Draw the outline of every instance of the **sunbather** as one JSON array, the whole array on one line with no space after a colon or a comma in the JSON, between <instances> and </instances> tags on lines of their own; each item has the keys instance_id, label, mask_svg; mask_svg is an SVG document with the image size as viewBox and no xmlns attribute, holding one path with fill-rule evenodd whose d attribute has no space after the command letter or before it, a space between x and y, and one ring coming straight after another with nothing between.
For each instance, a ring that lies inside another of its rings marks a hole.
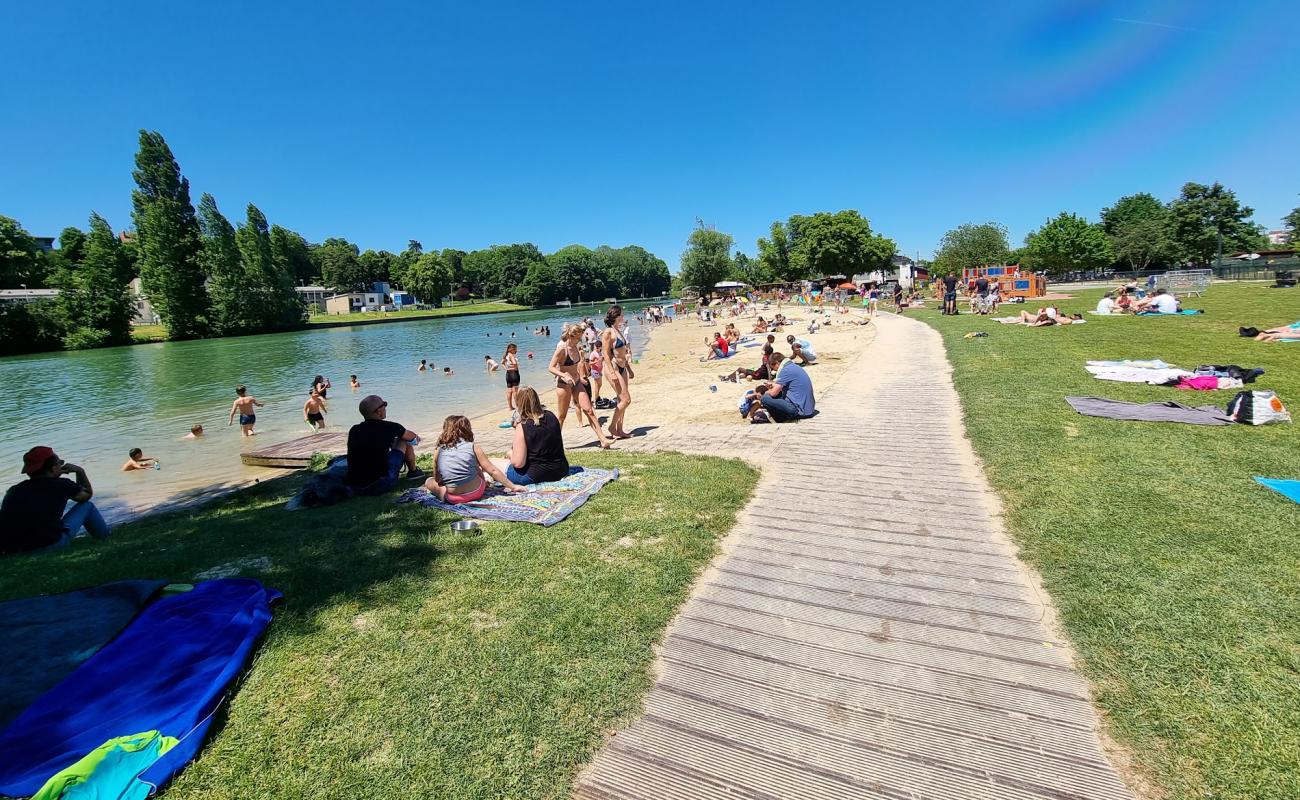
<instances>
[{"instance_id":1,"label":"sunbather","mask_svg":"<svg viewBox=\"0 0 1300 800\"><path fill-rule=\"evenodd\" d=\"M1290 325L1261 331L1255 338L1256 341L1300 341L1300 321Z\"/></svg>"}]
</instances>

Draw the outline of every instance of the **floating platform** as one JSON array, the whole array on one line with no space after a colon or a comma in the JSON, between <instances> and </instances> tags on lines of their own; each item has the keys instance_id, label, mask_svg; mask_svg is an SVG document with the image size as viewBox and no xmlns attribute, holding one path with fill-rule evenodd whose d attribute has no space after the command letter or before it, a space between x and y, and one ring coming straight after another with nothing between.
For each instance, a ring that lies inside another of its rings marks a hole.
<instances>
[{"instance_id":1,"label":"floating platform","mask_svg":"<svg viewBox=\"0 0 1300 800\"><path fill-rule=\"evenodd\" d=\"M240 453L242 463L251 466L289 468L305 468L309 466L315 453L323 453L329 456L344 455L347 449L347 434L343 432L322 432L308 435L291 440Z\"/></svg>"}]
</instances>

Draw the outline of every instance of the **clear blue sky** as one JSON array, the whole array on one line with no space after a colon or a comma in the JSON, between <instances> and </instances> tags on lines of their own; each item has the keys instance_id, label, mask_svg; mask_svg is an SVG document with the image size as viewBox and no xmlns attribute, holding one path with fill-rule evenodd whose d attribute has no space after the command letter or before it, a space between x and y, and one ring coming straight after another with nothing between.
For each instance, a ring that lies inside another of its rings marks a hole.
<instances>
[{"instance_id":1,"label":"clear blue sky","mask_svg":"<svg viewBox=\"0 0 1300 800\"><path fill-rule=\"evenodd\" d=\"M643 244L674 269L696 216L731 234L750 255L771 221L797 213L856 207L905 252L929 255L944 230L966 221L1000 220L1017 242L1049 216L1066 209L1091 217L1121 195L1146 190L1168 200L1185 181L1223 181L1272 229L1300 199L1300 4L1293 2L996 2L990 3L526 2L496 3L34 3L10 5L0 63L0 214L16 217L34 234L52 235L98 210L116 229L129 225L132 156L140 127L162 131L191 181L194 200L208 190L234 221L248 202L313 241L340 234L365 247L400 250L411 237L438 249L532 240L548 251L570 243Z\"/></svg>"}]
</instances>

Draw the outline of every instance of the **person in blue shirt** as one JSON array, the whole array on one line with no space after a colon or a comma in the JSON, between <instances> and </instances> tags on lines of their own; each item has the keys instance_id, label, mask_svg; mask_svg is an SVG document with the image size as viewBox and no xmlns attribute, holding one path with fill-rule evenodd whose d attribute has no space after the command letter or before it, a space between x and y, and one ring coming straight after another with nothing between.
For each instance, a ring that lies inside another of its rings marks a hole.
<instances>
[{"instance_id":1,"label":"person in blue shirt","mask_svg":"<svg viewBox=\"0 0 1300 800\"><path fill-rule=\"evenodd\" d=\"M785 359L783 354L775 352L769 357L769 369L775 372L776 377L769 390L759 400L774 422L791 421L812 416L816 410L812 383L803 367Z\"/></svg>"}]
</instances>

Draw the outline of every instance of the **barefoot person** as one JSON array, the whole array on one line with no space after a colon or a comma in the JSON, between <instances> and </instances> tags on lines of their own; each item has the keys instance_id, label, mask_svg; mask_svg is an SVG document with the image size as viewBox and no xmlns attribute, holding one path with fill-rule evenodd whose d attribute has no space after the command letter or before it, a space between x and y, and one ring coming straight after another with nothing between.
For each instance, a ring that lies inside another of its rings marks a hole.
<instances>
[{"instance_id":1,"label":"barefoot person","mask_svg":"<svg viewBox=\"0 0 1300 800\"><path fill-rule=\"evenodd\" d=\"M521 492L526 490L511 481L486 455L476 442L469 419L460 414L446 417L437 445L434 474L426 480L425 487L444 503L457 504L481 499L489 485L489 477L502 484L507 491Z\"/></svg>"},{"instance_id":2,"label":"barefoot person","mask_svg":"<svg viewBox=\"0 0 1300 800\"><path fill-rule=\"evenodd\" d=\"M624 418L628 407L632 401L629 384L634 375L631 365L630 347L622 332L623 312L619 305L612 305L605 315L606 328L601 334L601 345L604 363L604 373L617 397L617 403L609 422L609 434L617 439L631 438L624 428Z\"/></svg>"},{"instance_id":3,"label":"barefoot person","mask_svg":"<svg viewBox=\"0 0 1300 800\"><path fill-rule=\"evenodd\" d=\"M359 402L359 410L364 420L350 428L347 443L347 482L357 494L374 495L386 493L396 486L400 471L405 465L408 479L421 479L427 476L416 464L415 446L419 440L415 433L386 418L387 402L377 395L368 395Z\"/></svg>"},{"instance_id":4,"label":"barefoot person","mask_svg":"<svg viewBox=\"0 0 1300 800\"><path fill-rule=\"evenodd\" d=\"M488 355L484 355L485 365L485 371L489 374L498 370L500 365Z\"/></svg>"},{"instance_id":5,"label":"barefoot person","mask_svg":"<svg viewBox=\"0 0 1300 800\"><path fill-rule=\"evenodd\" d=\"M579 345L583 329L580 324L564 324L559 341L547 370L557 378L557 402L559 410L558 419L562 429L571 400L576 404L580 415L584 415L591 424L602 448L609 448L610 440L606 438L600 427L591 402L589 382L583 377L580 367L583 361Z\"/></svg>"},{"instance_id":6,"label":"barefoot person","mask_svg":"<svg viewBox=\"0 0 1300 800\"><path fill-rule=\"evenodd\" d=\"M81 467L63 462L51 447L39 446L31 449L24 456L23 472L29 478L9 488L0 506L0 553L15 553L35 550L60 548L67 545L84 527L93 537L104 538L110 535L110 528L90 500L94 491L85 472ZM60 476L73 474L73 481ZM74 504L65 513L69 500Z\"/></svg>"},{"instance_id":7,"label":"barefoot person","mask_svg":"<svg viewBox=\"0 0 1300 800\"><path fill-rule=\"evenodd\" d=\"M518 346L513 342L507 345L502 361L505 368L506 392L507 405L510 411L515 411L514 397L520 382L520 377L518 357Z\"/></svg>"},{"instance_id":8,"label":"barefoot person","mask_svg":"<svg viewBox=\"0 0 1300 800\"><path fill-rule=\"evenodd\" d=\"M156 458L144 456L141 448L132 448L128 454L128 459L121 468L123 472L154 469L158 462Z\"/></svg>"},{"instance_id":9,"label":"barefoot person","mask_svg":"<svg viewBox=\"0 0 1300 800\"><path fill-rule=\"evenodd\" d=\"M508 454L505 476L513 483L519 486L559 480L567 476L570 469L565 453L560 423L553 413L543 408L536 391L531 387L521 387L516 394L516 404L519 414L515 422L511 448Z\"/></svg>"},{"instance_id":10,"label":"barefoot person","mask_svg":"<svg viewBox=\"0 0 1300 800\"><path fill-rule=\"evenodd\" d=\"M241 384L236 387L237 398L234 402L230 411L228 426L233 424L237 413L243 436L251 436L255 435L254 427L256 422L255 408L265 405L247 394L247 388Z\"/></svg>"},{"instance_id":11,"label":"barefoot person","mask_svg":"<svg viewBox=\"0 0 1300 800\"><path fill-rule=\"evenodd\" d=\"M776 372L776 377L766 393L761 396L760 403L774 422L785 422L810 417L815 413L815 402L811 380L801 366L785 359L782 353L776 352L769 358L770 368Z\"/></svg>"},{"instance_id":12,"label":"barefoot person","mask_svg":"<svg viewBox=\"0 0 1300 800\"><path fill-rule=\"evenodd\" d=\"M316 430L323 430L326 426L324 415L326 409L324 400L317 390L313 389L304 405L303 410L305 422L311 427Z\"/></svg>"}]
</instances>

